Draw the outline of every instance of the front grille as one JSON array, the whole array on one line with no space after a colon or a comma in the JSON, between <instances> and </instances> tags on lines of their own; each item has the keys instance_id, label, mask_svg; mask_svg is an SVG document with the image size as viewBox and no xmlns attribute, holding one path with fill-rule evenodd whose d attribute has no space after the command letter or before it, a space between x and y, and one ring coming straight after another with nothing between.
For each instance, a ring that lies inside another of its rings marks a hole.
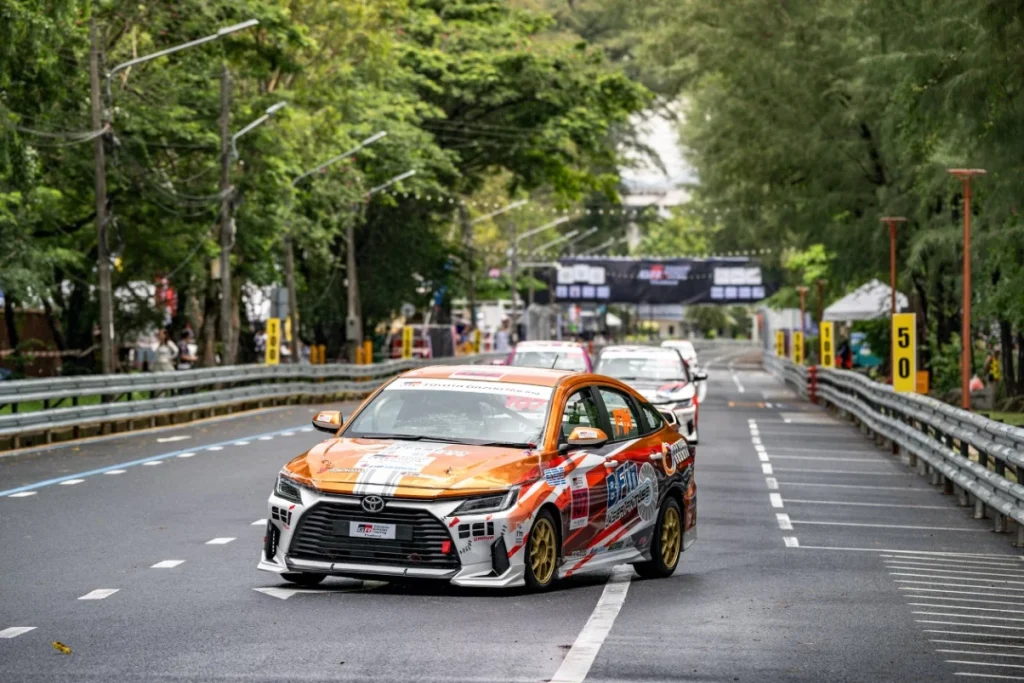
<instances>
[{"instance_id":1,"label":"front grille","mask_svg":"<svg viewBox=\"0 0 1024 683\"><path fill-rule=\"evenodd\" d=\"M296 559L325 562L345 562L413 567L456 569L460 567L458 556L453 546L451 536L440 520L424 510L394 508L374 513L366 512L355 506L326 503L317 503L300 518L291 542L289 557ZM350 522L399 525L396 539L370 539L345 535Z\"/></svg>"}]
</instances>

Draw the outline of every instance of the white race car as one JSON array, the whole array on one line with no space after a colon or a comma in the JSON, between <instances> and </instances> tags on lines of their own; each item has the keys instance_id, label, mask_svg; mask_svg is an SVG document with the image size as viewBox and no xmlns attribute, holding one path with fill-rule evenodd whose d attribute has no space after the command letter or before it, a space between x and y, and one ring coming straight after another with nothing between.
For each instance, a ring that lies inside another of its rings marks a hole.
<instances>
[{"instance_id":1,"label":"white race car","mask_svg":"<svg viewBox=\"0 0 1024 683\"><path fill-rule=\"evenodd\" d=\"M683 340L665 340L660 345L665 348L672 348L678 351L687 365L692 376L701 373L700 366L696 350L692 342L688 340ZM699 401L703 402L706 396L707 388L707 380L697 380L697 392Z\"/></svg>"}]
</instances>

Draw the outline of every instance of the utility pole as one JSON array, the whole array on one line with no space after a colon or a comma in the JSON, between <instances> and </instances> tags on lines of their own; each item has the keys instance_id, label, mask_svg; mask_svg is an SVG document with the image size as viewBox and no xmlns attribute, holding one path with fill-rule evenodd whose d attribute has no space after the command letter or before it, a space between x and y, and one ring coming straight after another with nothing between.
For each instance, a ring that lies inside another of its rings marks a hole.
<instances>
[{"instance_id":1,"label":"utility pole","mask_svg":"<svg viewBox=\"0 0 1024 683\"><path fill-rule=\"evenodd\" d=\"M510 343L515 343L518 329L517 294L517 288L516 284L517 274L517 255L519 238L516 237L516 227L514 222L510 226L510 241L511 245L510 256L510 265L509 270L511 285L511 304L510 319L511 323L510 338Z\"/></svg>"},{"instance_id":2,"label":"utility pole","mask_svg":"<svg viewBox=\"0 0 1024 683\"><path fill-rule=\"evenodd\" d=\"M291 338L290 347L292 364L299 362L298 351L298 339L299 335L297 307L297 299L294 268L294 247L290 231L285 234L284 240L285 254L285 268L286 284L288 292L288 316L291 323Z\"/></svg>"},{"instance_id":3,"label":"utility pole","mask_svg":"<svg viewBox=\"0 0 1024 683\"><path fill-rule=\"evenodd\" d=\"M470 318L469 323L472 329L476 327L476 313L477 309L476 294L476 277L474 260L472 226L465 204L460 200L458 208L462 231L462 236L468 272Z\"/></svg>"},{"instance_id":4,"label":"utility pole","mask_svg":"<svg viewBox=\"0 0 1024 683\"><path fill-rule=\"evenodd\" d=\"M880 220L887 225L889 231L890 245L890 286L891 290L890 303L890 318L897 313L897 253L897 226L901 223L905 223L907 219L904 217L882 217Z\"/></svg>"},{"instance_id":5,"label":"utility pole","mask_svg":"<svg viewBox=\"0 0 1024 683\"><path fill-rule=\"evenodd\" d=\"M107 229L105 159L104 136L97 136L94 141L95 187L95 203L97 242L98 293L100 312L101 366L103 374L111 374L114 369L112 301L110 265L108 250ZM99 38L96 26L95 18L90 18L90 92L92 123L93 129L97 130L104 126L103 118L99 64Z\"/></svg>"},{"instance_id":6,"label":"utility pole","mask_svg":"<svg viewBox=\"0 0 1024 683\"><path fill-rule=\"evenodd\" d=\"M230 172L231 158L230 151L231 135L229 130L232 80L226 63L222 65L220 98L221 102L220 126L221 142L221 176L220 180L221 200L220 231L220 255L221 303L220 318L221 338L223 347L222 364L226 365L233 364L236 359L235 347L232 330L232 302L230 258L234 240L232 213L232 204L233 200L230 181Z\"/></svg>"},{"instance_id":7,"label":"utility pole","mask_svg":"<svg viewBox=\"0 0 1024 683\"><path fill-rule=\"evenodd\" d=\"M963 200L963 274L962 297L961 358L961 405L966 410L971 410L970 381L972 371L971 354L973 343L971 332L971 258L970 250L971 222L971 180L974 176L987 174L985 169L949 169L947 172L960 180L962 184Z\"/></svg>"},{"instance_id":8,"label":"utility pole","mask_svg":"<svg viewBox=\"0 0 1024 683\"><path fill-rule=\"evenodd\" d=\"M358 286L358 277L356 261L356 247L354 233L355 218L349 220L346 229L346 259L347 299L346 337L350 347L350 361L354 362L356 351L363 345L363 337L361 313L361 304Z\"/></svg>"},{"instance_id":9,"label":"utility pole","mask_svg":"<svg viewBox=\"0 0 1024 683\"><path fill-rule=\"evenodd\" d=\"M823 321L823 293L824 287L827 283L827 280L823 279L818 279L815 283L817 287L817 317L819 324Z\"/></svg>"}]
</instances>

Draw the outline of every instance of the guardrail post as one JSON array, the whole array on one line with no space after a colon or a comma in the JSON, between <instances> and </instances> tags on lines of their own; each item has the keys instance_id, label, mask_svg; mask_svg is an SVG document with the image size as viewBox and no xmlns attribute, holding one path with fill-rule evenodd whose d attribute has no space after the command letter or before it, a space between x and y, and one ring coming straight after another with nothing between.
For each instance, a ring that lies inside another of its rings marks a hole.
<instances>
[{"instance_id":1,"label":"guardrail post","mask_svg":"<svg viewBox=\"0 0 1024 683\"><path fill-rule=\"evenodd\" d=\"M1016 541L1013 545L1016 547L1020 548L1024 547L1024 525L1018 522L1017 525L1017 537Z\"/></svg>"},{"instance_id":2,"label":"guardrail post","mask_svg":"<svg viewBox=\"0 0 1024 683\"><path fill-rule=\"evenodd\" d=\"M975 519L986 519L986 512L984 502L979 498L975 498L975 507L973 517Z\"/></svg>"},{"instance_id":3,"label":"guardrail post","mask_svg":"<svg viewBox=\"0 0 1024 683\"><path fill-rule=\"evenodd\" d=\"M929 467L927 463L921 459L917 461L918 474L922 476L926 476L929 472Z\"/></svg>"},{"instance_id":4,"label":"guardrail post","mask_svg":"<svg viewBox=\"0 0 1024 683\"><path fill-rule=\"evenodd\" d=\"M942 482L942 476L936 468L930 468L930 481L931 485L936 486L940 485Z\"/></svg>"},{"instance_id":5,"label":"guardrail post","mask_svg":"<svg viewBox=\"0 0 1024 683\"><path fill-rule=\"evenodd\" d=\"M943 491L944 495L952 495L954 492L954 487L953 482L950 478L943 477Z\"/></svg>"},{"instance_id":6,"label":"guardrail post","mask_svg":"<svg viewBox=\"0 0 1024 683\"><path fill-rule=\"evenodd\" d=\"M969 458L970 451L969 448L969 444L965 441L960 441L960 447L961 455L966 458ZM979 451L978 456L978 463L983 467L988 468L988 459L986 453Z\"/></svg>"},{"instance_id":7,"label":"guardrail post","mask_svg":"<svg viewBox=\"0 0 1024 683\"><path fill-rule=\"evenodd\" d=\"M960 487L955 487L957 496L957 503L959 507L970 507L970 501L969 496L967 490Z\"/></svg>"},{"instance_id":8,"label":"guardrail post","mask_svg":"<svg viewBox=\"0 0 1024 683\"><path fill-rule=\"evenodd\" d=\"M1007 531L1006 517L1002 514L998 513L993 516L994 524L994 533L1006 533Z\"/></svg>"}]
</instances>

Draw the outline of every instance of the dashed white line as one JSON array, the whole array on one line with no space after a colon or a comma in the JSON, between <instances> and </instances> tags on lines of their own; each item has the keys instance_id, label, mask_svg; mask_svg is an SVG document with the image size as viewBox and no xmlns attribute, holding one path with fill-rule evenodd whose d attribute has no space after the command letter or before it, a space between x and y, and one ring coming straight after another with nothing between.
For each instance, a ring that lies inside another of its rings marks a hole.
<instances>
[{"instance_id":1,"label":"dashed white line","mask_svg":"<svg viewBox=\"0 0 1024 683\"><path fill-rule=\"evenodd\" d=\"M800 545L797 537L789 536L783 537L785 547L790 548L795 548L800 547Z\"/></svg>"},{"instance_id":2,"label":"dashed white line","mask_svg":"<svg viewBox=\"0 0 1024 683\"><path fill-rule=\"evenodd\" d=\"M176 567L184 563L184 560L166 560L156 563L150 567L156 569L172 568Z\"/></svg>"},{"instance_id":3,"label":"dashed white line","mask_svg":"<svg viewBox=\"0 0 1024 683\"><path fill-rule=\"evenodd\" d=\"M937 578L950 579L954 578L980 576L991 577L1011 577L1024 579L1024 575L1017 572L1007 572L991 571L991 567L984 569L969 567L936 568L923 566L919 563L908 564L891 562L886 562L887 567L891 569L902 570L914 572L925 572L929 574L935 574Z\"/></svg>"},{"instance_id":4,"label":"dashed white line","mask_svg":"<svg viewBox=\"0 0 1024 683\"><path fill-rule=\"evenodd\" d=\"M949 597L933 595L919 595L916 594L904 596L909 599L943 601L966 602L985 604L994 604L1004 606L1011 606L1024 607L1024 603L1004 600L987 600L956 597ZM915 593L924 592L918 589ZM978 593L981 595L990 595L985 593ZM917 603L907 603L911 605ZM1009 596L1012 597L1021 597L1019 596ZM990 597L998 597L993 595Z\"/></svg>"},{"instance_id":5,"label":"dashed white line","mask_svg":"<svg viewBox=\"0 0 1024 683\"><path fill-rule=\"evenodd\" d=\"M314 431L313 427L304 427L298 431L306 432L310 432Z\"/></svg>"},{"instance_id":6,"label":"dashed white line","mask_svg":"<svg viewBox=\"0 0 1024 683\"><path fill-rule=\"evenodd\" d=\"M120 590L118 589L96 589L85 595L78 598L80 600L99 600L104 599L114 594Z\"/></svg>"},{"instance_id":7,"label":"dashed white line","mask_svg":"<svg viewBox=\"0 0 1024 683\"><path fill-rule=\"evenodd\" d=\"M610 631L626 597L633 571L631 566L618 566L614 570L593 612L563 661L551 679L551 683L583 683L603 643Z\"/></svg>"},{"instance_id":8,"label":"dashed white line","mask_svg":"<svg viewBox=\"0 0 1024 683\"><path fill-rule=\"evenodd\" d=\"M268 441L273 440L273 436L262 436L257 440L264 441Z\"/></svg>"},{"instance_id":9,"label":"dashed white line","mask_svg":"<svg viewBox=\"0 0 1024 683\"><path fill-rule=\"evenodd\" d=\"M782 513L776 513L776 516L779 527L783 530L793 530L792 524L788 514Z\"/></svg>"},{"instance_id":10,"label":"dashed white line","mask_svg":"<svg viewBox=\"0 0 1024 683\"><path fill-rule=\"evenodd\" d=\"M190 458L195 456L197 454L194 452L185 452L187 453L182 453L177 456L179 458Z\"/></svg>"},{"instance_id":11,"label":"dashed white line","mask_svg":"<svg viewBox=\"0 0 1024 683\"><path fill-rule=\"evenodd\" d=\"M30 626L17 626L13 627L10 627L0 630L0 638L4 638L6 639L13 638L36 629L38 627Z\"/></svg>"},{"instance_id":12,"label":"dashed white line","mask_svg":"<svg viewBox=\"0 0 1024 683\"><path fill-rule=\"evenodd\" d=\"M238 441L233 443L233 445L238 446L245 446L250 444L250 442L249 441L241 440L243 441Z\"/></svg>"},{"instance_id":13,"label":"dashed white line","mask_svg":"<svg viewBox=\"0 0 1024 683\"><path fill-rule=\"evenodd\" d=\"M734 382L739 393L745 393L745 389L741 383L737 375L732 373L732 379Z\"/></svg>"},{"instance_id":14,"label":"dashed white line","mask_svg":"<svg viewBox=\"0 0 1024 683\"><path fill-rule=\"evenodd\" d=\"M1013 635L1007 635L991 633L967 632L933 629L921 629L925 633L930 633L950 635L979 636L990 638L1015 639L1019 639L1021 636ZM967 626L974 626L972 625L964 625Z\"/></svg>"},{"instance_id":15,"label":"dashed white line","mask_svg":"<svg viewBox=\"0 0 1024 683\"><path fill-rule=\"evenodd\" d=\"M896 487L863 485L825 484L809 482L796 482L782 481L779 483L789 486L807 486L837 488L845 488L875 490L889 490L924 493L933 493L932 489L904 487Z\"/></svg>"},{"instance_id":16,"label":"dashed white line","mask_svg":"<svg viewBox=\"0 0 1024 683\"><path fill-rule=\"evenodd\" d=\"M781 459L789 459L815 461L832 461L848 463L866 463L879 464L879 459L858 459L839 457L815 456L793 455L779 455L773 453L773 457Z\"/></svg>"},{"instance_id":17,"label":"dashed white line","mask_svg":"<svg viewBox=\"0 0 1024 683\"><path fill-rule=\"evenodd\" d=\"M973 619L982 619L994 621L998 621L1020 623L1024 623L1024 619L1008 617L1001 617L984 614L976 615L970 614L921 611L912 611L912 614L927 616L940 616ZM947 608L952 608L947 606L941 606Z\"/></svg>"},{"instance_id":18,"label":"dashed white line","mask_svg":"<svg viewBox=\"0 0 1024 683\"><path fill-rule=\"evenodd\" d=\"M771 464L767 463L762 463L762 470L763 474L770 475L774 473Z\"/></svg>"},{"instance_id":19,"label":"dashed white line","mask_svg":"<svg viewBox=\"0 0 1024 683\"><path fill-rule=\"evenodd\" d=\"M844 474L870 476L897 476L903 474L910 477L910 473L905 473L897 471L882 472L868 471L851 471L839 470L817 469L789 468L780 468L779 471L797 473L807 473Z\"/></svg>"},{"instance_id":20,"label":"dashed white line","mask_svg":"<svg viewBox=\"0 0 1024 683\"><path fill-rule=\"evenodd\" d=\"M1018 649L1024 649L1024 645L1014 645L994 643L984 643L967 641L963 641L944 639L929 639L929 642L950 644L957 645L980 646L995 648Z\"/></svg>"},{"instance_id":21,"label":"dashed white line","mask_svg":"<svg viewBox=\"0 0 1024 683\"><path fill-rule=\"evenodd\" d=\"M76 485L81 483L85 481L84 479L73 479L67 480L59 483L59 485L63 486L67 486Z\"/></svg>"},{"instance_id":22,"label":"dashed white line","mask_svg":"<svg viewBox=\"0 0 1024 683\"><path fill-rule=\"evenodd\" d=\"M914 562L927 561L934 565L956 565L969 564L975 566L1013 568L1024 568L1024 564L1020 562L1006 562L995 560L967 558L968 559L961 559L941 557L922 557L911 555L900 555L884 554L885 561L906 562Z\"/></svg>"},{"instance_id":23,"label":"dashed white line","mask_svg":"<svg viewBox=\"0 0 1024 683\"><path fill-rule=\"evenodd\" d=\"M926 556L976 558L1005 558L1006 556L1002 555L975 553L955 553L940 551L933 551L911 550L884 548L847 547L831 546L801 546L808 549L847 551L913 554L916 556Z\"/></svg>"},{"instance_id":24,"label":"dashed white line","mask_svg":"<svg viewBox=\"0 0 1024 683\"><path fill-rule=\"evenodd\" d=\"M296 433L291 431L287 431L282 433L281 432L281 436L287 437L294 436L295 434Z\"/></svg>"},{"instance_id":25,"label":"dashed white line","mask_svg":"<svg viewBox=\"0 0 1024 683\"><path fill-rule=\"evenodd\" d=\"M988 628L1005 630L1024 631L1024 627L1020 627L999 625L976 623L967 623L947 621L937 620L915 620L916 623L969 627L974 628ZM951 616L960 617L963 615L948 615Z\"/></svg>"},{"instance_id":26,"label":"dashed white line","mask_svg":"<svg viewBox=\"0 0 1024 683\"><path fill-rule=\"evenodd\" d=\"M770 493L770 500L772 508L784 508L783 501L780 493Z\"/></svg>"},{"instance_id":27,"label":"dashed white line","mask_svg":"<svg viewBox=\"0 0 1024 683\"><path fill-rule=\"evenodd\" d=\"M976 589L990 587L985 585L975 585L971 583L958 583L935 581L938 577L923 575L909 575L932 579L929 581L921 581L909 579L895 579L894 583L903 583L907 584L964 588L971 588ZM1024 589L1004 586L998 586L997 589L1001 591L1010 591L1014 593L1024 593ZM1024 597L1021 595L1008 595L1008 597ZM977 580L984 584L990 583L984 580Z\"/></svg>"},{"instance_id":28,"label":"dashed white line","mask_svg":"<svg viewBox=\"0 0 1024 683\"><path fill-rule=\"evenodd\" d=\"M231 542L236 539L233 537L217 537L205 543L208 545L223 545Z\"/></svg>"},{"instance_id":29,"label":"dashed white line","mask_svg":"<svg viewBox=\"0 0 1024 683\"><path fill-rule=\"evenodd\" d=\"M959 531L964 532L968 531L977 532L977 528L971 527L940 527L930 526L908 525L882 524L827 521L809 521L801 520L793 523L811 525L874 528L899 529L920 530L951 531Z\"/></svg>"},{"instance_id":30,"label":"dashed white line","mask_svg":"<svg viewBox=\"0 0 1024 683\"><path fill-rule=\"evenodd\" d=\"M211 446L207 448L204 450L211 451L219 451L223 450L223 446Z\"/></svg>"},{"instance_id":31,"label":"dashed white line","mask_svg":"<svg viewBox=\"0 0 1024 683\"><path fill-rule=\"evenodd\" d=\"M758 454L759 460L762 462L769 462L769 457L766 452L760 451Z\"/></svg>"},{"instance_id":32,"label":"dashed white line","mask_svg":"<svg viewBox=\"0 0 1024 683\"><path fill-rule=\"evenodd\" d=\"M771 490L778 490L779 486L778 482L775 478L771 477L766 477L766 483L767 487Z\"/></svg>"},{"instance_id":33,"label":"dashed white line","mask_svg":"<svg viewBox=\"0 0 1024 683\"><path fill-rule=\"evenodd\" d=\"M7 497L14 498L19 498L32 496L37 494L35 491L25 491L22 492L11 494Z\"/></svg>"},{"instance_id":34,"label":"dashed white line","mask_svg":"<svg viewBox=\"0 0 1024 683\"><path fill-rule=\"evenodd\" d=\"M859 502L837 501L829 501L798 499L790 499L788 498L784 500L791 503L810 504L827 505L850 506L884 507L889 508L923 509L940 510L950 510L950 506L937 506L921 505L899 504Z\"/></svg>"},{"instance_id":35,"label":"dashed white line","mask_svg":"<svg viewBox=\"0 0 1024 683\"><path fill-rule=\"evenodd\" d=\"M1024 658L1024 654L1005 653L986 651L967 651L951 649L937 649L934 651L938 653L957 654L976 655L1001 657L1020 658Z\"/></svg>"},{"instance_id":36,"label":"dashed white line","mask_svg":"<svg viewBox=\"0 0 1024 683\"><path fill-rule=\"evenodd\" d=\"M143 463L142 462L143 466L155 466L163 464L163 460L153 460L155 461L151 461Z\"/></svg>"},{"instance_id":37,"label":"dashed white line","mask_svg":"<svg viewBox=\"0 0 1024 683\"><path fill-rule=\"evenodd\" d=\"M757 445L761 445L762 443L760 438L755 436L754 435L751 439L752 444Z\"/></svg>"},{"instance_id":38,"label":"dashed white line","mask_svg":"<svg viewBox=\"0 0 1024 683\"><path fill-rule=\"evenodd\" d=\"M1024 677L1013 676L981 673L959 672L955 672L953 676L971 677L995 679L1024 681Z\"/></svg>"},{"instance_id":39,"label":"dashed white line","mask_svg":"<svg viewBox=\"0 0 1024 683\"><path fill-rule=\"evenodd\" d=\"M104 473L106 475L115 475L124 474L127 470L122 469L119 469L115 470L111 470Z\"/></svg>"},{"instance_id":40,"label":"dashed white line","mask_svg":"<svg viewBox=\"0 0 1024 683\"><path fill-rule=\"evenodd\" d=\"M1005 668L1024 669L1024 665L1008 664L989 662L984 662L968 660L944 660L948 663L964 664L978 666L987 666Z\"/></svg>"},{"instance_id":41,"label":"dashed white line","mask_svg":"<svg viewBox=\"0 0 1024 683\"><path fill-rule=\"evenodd\" d=\"M174 436L159 438L156 439L157 443L168 443L180 441L187 440L191 438L191 436L185 435L174 435Z\"/></svg>"}]
</instances>

